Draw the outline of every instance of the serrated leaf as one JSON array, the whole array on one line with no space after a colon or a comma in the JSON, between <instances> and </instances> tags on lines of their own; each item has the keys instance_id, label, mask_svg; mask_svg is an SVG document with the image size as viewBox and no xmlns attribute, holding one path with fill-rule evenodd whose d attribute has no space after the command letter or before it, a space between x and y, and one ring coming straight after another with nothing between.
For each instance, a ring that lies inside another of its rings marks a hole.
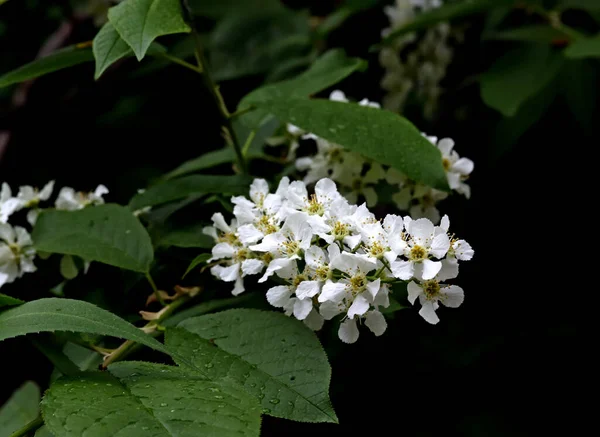
<instances>
[{"instance_id":1,"label":"serrated leaf","mask_svg":"<svg viewBox=\"0 0 600 437\"><path fill-rule=\"evenodd\" d=\"M536 42L549 44L558 40L570 40L569 36L559 30L548 25L531 25L529 26L524 26L519 28L495 32L487 36L487 39L513 41L517 41Z\"/></svg>"},{"instance_id":2,"label":"serrated leaf","mask_svg":"<svg viewBox=\"0 0 600 437\"><path fill-rule=\"evenodd\" d=\"M46 393L42 402L42 411L47 426L56 437L73 437L77 436L96 437L189 437L197 436L250 437L258 436L260 432L260 409L257 401L239 388L223 382L210 381L174 367L148 363L126 362L110 365L109 372L89 372L78 378L59 378Z\"/></svg>"},{"instance_id":3,"label":"serrated leaf","mask_svg":"<svg viewBox=\"0 0 600 437\"><path fill-rule=\"evenodd\" d=\"M255 128L260 126L269 113L258 104L267 100L297 97L307 97L323 90L333 85L366 66L366 62L360 58L348 58L342 50L335 49L327 52L314 63L311 68L296 78L278 83L265 86L257 89L245 96L238 105L238 110L258 105L258 109L244 115L241 119L248 127Z\"/></svg>"},{"instance_id":4,"label":"serrated leaf","mask_svg":"<svg viewBox=\"0 0 600 437\"><path fill-rule=\"evenodd\" d=\"M300 322L279 313L245 309L236 309L185 320L177 328L167 329L166 340L168 345L201 369L206 369L206 375L210 378L230 378L260 400L264 412L272 416L307 422L338 422L328 395L331 371L326 355L315 334Z\"/></svg>"},{"instance_id":5,"label":"serrated leaf","mask_svg":"<svg viewBox=\"0 0 600 437\"><path fill-rule=\"evenodd\" d=\"M571 44L564 51L564 55L568 58L572 59L576 59L591 58L600 57L600 34L590 38L585 38L579 39Z\"/></svg>"},{"instance_id":6,"label":"serrated leaf","mask_svg":"<svg viewBox=\"0 0 600 437\"><path fill-rule=\"evenodd\" d=\"M408 33L421 30L426 29L438 23L453 20L516 2L513 0L464 0L459 2L447 3L442 6L420 14L413 20L406 25L394 30L381 41L379 47L393 43L398 37Z\"/></svg>"},{"instance_id":7,"label":"serrated leaf","mask_svg":"<svg viewBox=\"0 0 600 437\"><path fill-rule=\"evenodd\" d=\"M66 68L94 60L92 49L85 45L74 45L55 51L49 55L31 62L5 74L0 77L0 88L32 79Z\"/></svg>"},{"instance_id":8,"label":"serrated leaf","mask_svg":"<svg viewBox=\"0 0 600 437\"><path fill-rule=\"evenodd\" d=\"M0 308L10 306L14 306L23 304L25 302L19 299L0 293Z\"/></svg>"},{"instance_id":9,"label":"serrated leaf","mask_svg":"<svg viewBox=\"0 0 600 437\"><path fill-rule=\"evenodd\" d=\"M198 225L185 228L176 228L165 232L160 235L156 241L157 246L167 247L200 248L211 249L215 244L213 238L207 235L202 232L204 225Z\"/></svg>"},{"instance_id":10,"label":"serrated leaf","mask_svg":"<svg viewBox=\"0 0 600 437\"><path fill-rule=\"evenodd\" d=\"M117 316L90 303L76 300L57 298L45 298L25 303L18 307L10 309L0 313L0 341L28 334L43 332L66 331L89 333L116 337L134 341L164 353L169 353L163 345L131 324Z\"/></svg>"},{"instance_id":11,"label":"serrated leaf","mask_svg":"<svg viewBox=\"0 0 600 437\"><path fill-rule=\"evenodd\" d=\"M170 34L190 32L190 28L183 19L179 0L127 0L109 9L108 16L110 22L124 41L130 46L139 61L144 57L150 45L157 37Z\"/></svg>"},{"instance_id":12,"label":"serrated leaf","mask_svg":"<svg viewBox=\"0 0 600 437\"><path fill-rule=\"evenodd\" d=\"M247 192L251 181L250 177L244 176L225 176L203 175L191 175L163 182L156 185L152 186L142 193L138 194L131 199L129 206L132 210L136 210L146 206L154 206L186 198L193 195L196 196L214 193L227 194L238 194Z\"/></svg>"},{"instance_id":13,"label":"serrated leaf","mask_svg":"<svg viewBox=\"0 0 600 437\"><path fill-rule=\"evenodd\" d=\"M39 414L40 390L36 383L27 380L22 386L17 389L0 409L0 437L9 437L16 431L20 429L38 417Z\"/></svg>"},{"instance_id":14,"label":"serrated leaf","mask_svg":"<svg viewBox=\"0 0 600 437\"><path fill-rule=\"evenodd\" d=\"M47 210L41 213L32 234L32 238L37 249L47 252L78 256L89 261L96 261L122 268L139 272L147 272L153 259L153 250L149 235L139 221L128 208L113 204L106 204L75 211L69 211Z\"/></svg>"},{"instance_id":15,"label":"serrated leaf","mask_svg":"<svg viewBox=\"0 0 600 437\"><path fill-rule=\"evenodd\" d=\"M508 52L495 62L489 70L481 76L481 95L484 102L489 106L499 111L504 115L510 117L515 115L522 104L534 96L556 77L562 66L565 59L547 45L528 44Z\"/></svg>"},{"instance_id":16,"label":"serrated leaf","mask_svg":"<svg viewBox=\"0 0 600 437\"><path fill-rule=\"evenodd\" d=\"M193 270L200 265L205 263L210 259L212 255L209 253L204 253L206 254L201 254L194 258L186 270L182 278L184 278Z\"/></svg>"},{"instance_id":17,"label":"serrated leaf","mask_svg":"<svg viewBox=\"0 0 600 437\"><path fill-rule=\"evenodd\" d=\"M442 163L442 156L438 149L422 136L418 129L403 117L385 110L363 106L356 104L317 99L288 99L255 102L256 105L273 114L279 119L293 124L318 136L361 154L378 162L400 170L412 179L441 190L448 190L446 175Z\"/></svg>"}]
</instances>

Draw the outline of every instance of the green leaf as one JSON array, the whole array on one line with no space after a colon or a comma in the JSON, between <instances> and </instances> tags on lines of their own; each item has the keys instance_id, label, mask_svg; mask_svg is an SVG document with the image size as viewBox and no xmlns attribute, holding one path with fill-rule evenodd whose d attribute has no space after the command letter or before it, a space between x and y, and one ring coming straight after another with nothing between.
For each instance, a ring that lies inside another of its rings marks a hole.
<instances>
[{"instance_id":1,"label":"green leaf","mask_svg":"<svg viewBox=\"0 0 600 437\"><path fill-rule=\"evenodd\" d=\"M107 22L100 30L93 41L93 51L96 64L94 78L98 79L108 67L120 59L121 59L133 53L128 44L121 38L116 30L110 22Z\"/></svg>"},{"instance_id":2,"label":"green leaf","mask_svg":"<svg viewBox=\"0 0 600 437\"><path fill-rule=\"evenodd\" d=\"M210 63L214 79L218 81L231 80L250 75L256 75L265 73L288 58L310 50L310 44L308 18L304 13L299 13L286 8L280 5L267 8L233 8L223 19L218 22L210 36L209 47ZM290 37L296 39L306 37L298 49L293 51L280 51L280 43Z\"/></svg>"},{"instance_id":3,"label":"green leaf","mask_svg":"<svg viewBox=\"0 0 600 437\"><path fill-rule=\"evenodd\" d=\"M18 307L0 313L0 341L32 333L62 331L80 332L110 336L131 340L164 353L169 353L163 345L134 326L117 316L92 304L82 301L58 298L45 298L25 303Z\"/></svg>"},{"instance_id":4,"label":"green leaf","mask_svg":"<svg viewBox=\"0 0 600 437\"><path fill-rule=\"evenodd\" d=\"M403 117L385 110L362 106L356 104L317 99L312 100L288 98L254 103L282 120L286 121L318 136L361 154L378 162L400 170L412 179L441 190L448 190L446 175L443 168L441 152L422 136L418 129Z\"/></svg>"},{"instance_id":5,"label":"green leaf","mask_svg":"<svg viewBox=\"0 0 600 437\"><path fill-rule=\"evenodd\" d=\"M532 25L528 26L524 26L519 28L496 32L492 33L486 37L488 39L497 40L520 41L544 43L549 44L557 40L568 40L571 38L559 30L547 25Z\"/></svg>"},{"instance_id":6,"label":"green leaf","mask_svg":"<svg viewBox=\"0 0 600 437\"><path fill-rule=\"evenodd\" d=\"M329 51L320 57L309 70L296 78L256 89L243 98L238 106L238 110L247 108L251 106L259 106L259 109L244 115L241 119L248 127L255 128L263 123L269 113L258 105L262 102L274 99L282 99L296 97L306 97L319 92L335 84L356 71L366 67L366 62L360 58L348 58L342 50L336 49Z\"/></svg>"},{"instance_id":7,"label":"green leaf","mask_svg":"<svg viewBox=\"0 0 600 437\"><path fill-rule=\"evenodd\" d=\"M561 74L561 82L559 88L573 116L587 133L593 133L598 115L596 109L598 105L598 91L597 72L593 61L589 60L573 60L565 64Z\"/></svg>"},{"instance_id":8,"label":"green leaf","mask_svg":"<svg viewBox=\"0 0 600 437\"><path fill-rule=\"evenodd\" d=\"M224 382L213 382L174 367L140 362L126 362L110 365L109 372L89 372L78 378L63 377L53 383L42 400L42 412L47 426L56 437L84 436L89 437L190 437L194 436L247 437L259 436L260 430L260 408L256 400L239 388Z\"/></svg>"},{"instance_id":9,"label":"green leaf","mask_svg":"<svg viewBox=\"0 0 600 437\"><path fill-rule=\"evenodd\" d=\"M43 426L37 430L34 437L54 437L50 432L46 426Z\"/></svg>"},{"instance_id":10,"label":"green leaf","mask_svg":"<svg viewBox=\"0 0 600 437\"><path fill-rule=\"evenodd\" d=\"M484 102L489 106L499 111L506 116L514 116L522 104L534 96L556 77L560 70L564 61L563 57L548 46L535 44L529 44L510 51L496 61L490 69L481 76L481 95Z\"/></svg>"},{"instance_id":11,"label":"green leaf","mask_svg":"<svg viewBox=\"0 0 600 437\"><path fill-rule=\"evenodd\" d=\"M567 58L574 59L578 59L594 57L600 57L600 34L590 38L583 38L578 40L574 42L570 45L564 50L564 54Z\"/></svg>"},{"instance_id":12,"label":"green leaf","mask_svg":"<svg viewBox=\"0 0 600 437\"><path fill-rule=\"evenodd\" d=\"M32 238L37 249L43 251L78 256L89 261L96 261L122 268L139 272L147 272L153 259L153 251L150 237L139 221L128 208L113 204L107 204L87 208L77 211L69 211L47 210L41 213L32 234Z\"/></svg>"},{"instance_id":13,"label":"green leaf","mask_svg":"<svg viewBox=\"0 0 600 437\"><path fill-rule=\"evenodd\" d=\"M379 46L388 45L404 34L429 28L438 23L445 21L450 21L495 8L508 4L515 3L515 0L465 0L457 2L444 4L443 6L431 10L418 15L415 19L408 24L393 31L380 42Z\"/></svg>"},{"instance_id":14,"label":"green leaf","mask_svg":"<svg viewBox=\"0 0 600 437\"><path fill-rule=\"evenodd\" d=\"M166 340L169 346L187 358L198 368L205 369L208 378L228 378L243 386L246 390L260 400L264 413L277 417L307 422L339 422L330 403L328 394L331 372L327 357L315 334L299 321L279 313L245 309L236 309L185 320L177 328L167 329Z\"/></svg>"},{"instance_id":15,"label":"green leaf","mask_svg":"<svg viewBox=\"0 0 600 437\"><path fill-rule=\"evenodd\" d=\"M158 246L167 247L200 248L211 249L215 244L213 238L207 235L203 234L202 230L205 225L197 225L185 228L177 228L167 231L158 237L156 244Z\"/></svg>"},{"instance_id":16,"label":"green leaf","mask_svg":"<svg viewBox=\"0 0 600 437\"><path fill-rule=\"evenodd\" d=\"M205 263L210 259L212 255L209 253L199 254L196 258L194 258L186 270L186 271L182 277L183 278L184 278L193 270L200 265Z\"/></svg>"},{"instance_id":17,"label":"green leaf","mask_svg":"<svg viewBox=\"0 0 600 437\"><path fill-rule=\"evenodd\" d=\"M31 62L1 76L0 77L0 88L32 79L69 67L94 60L92 49L86 46L73 45L56 51L49 55Z\"/></svg>"},{"instance_id":18,"label":"green leaf","mask_svg":"<svg viewBox=\"0 0 600 437\"><path fill-rule=\"evenodd\" d=\"M38 417L39 413L39 404L41 396L39 387L33 381L28 381L18 388L0 409L0 437L9 437L16 431L20 429Z\"/></svg>"},{"instance_id":19,"label":"green leaf","mask_svg":"<svg viewBox=\"0 0 600 437\"><path fill-rule=\"evenodd\" d=\"M127 0L109 9L108 16L110 22L124 41L130 46L139 62L144 56L151 44L157 37L170 34L190 32L190 28L183 19L179 0Z\"/></svg>"},{"instance_id":20,"label":"green leaf","mask_svg":"<svg viewBox=\"0 0 600 437\"><path fill-rule=\"evenodd\" d=\"M8 306L14 306L23 304L25 302L19 299L0 293L0 308Z\"/></svg>"},{"instance_id":21,"label":"green leaf","mask_svg":"<svg viewBox=\"0 0 600 437\"><path fill-rule=\"evenodd\" d=\"M238 194L247 192L251 181L250 177L244 176L225 176L203 175L191 175L159 183L149 188L142 193L138 194L131 199L129 206L132 210L136 210L146 206L153 206L186 198L193 195L202 195L214 193L227 194Z\"/></svg>"}]
</instances>

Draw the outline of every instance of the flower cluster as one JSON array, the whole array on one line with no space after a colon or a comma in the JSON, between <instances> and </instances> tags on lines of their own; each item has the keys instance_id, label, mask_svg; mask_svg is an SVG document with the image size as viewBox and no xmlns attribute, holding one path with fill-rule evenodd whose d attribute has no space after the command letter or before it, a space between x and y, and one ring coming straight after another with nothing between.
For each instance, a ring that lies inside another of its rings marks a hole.
<instances>
[{"instance_id":1,"label":"flower cluster","mask_svg":"<svg viewBox=\"0 0 600 437\"><path fill-rule=\"evenodd\" d=\"M358 153L346 150L341 146L328 141L311 133L307 133L294 126L288 125L288 132L297 138L315 140L318 152L312 156L297 158L295 167L300 171L307 172L303 179L306 184L311 184L322 178L330 178L338 183L343 194L353 204L361 196L365 199L368 207L372 207L379 201L375 186L379 183L385 181L389 184L397 187L397 192L392 195L392 199L400 210L408 212L414 218L426 217L437 224L441 217L436 205L440 201L448 197L447 193L413 181L398 171L365 158ZM470 197L470 187L465 183L474 167L473 161L460 157L454 149L454 141L448 138L440 139L424 135L430 142L439 149L450 188L468 198ZM349 102L342 91L333 91L330 100ZM379 108L379 104L363 99L359 105ZM297 139L292 142L294 153L298 147Z\"/></svg>"},{"instance_id":2,"label":"flower cluster","mask_svg":"<svg viewBox=\"0 0 600 437\"><path fill-rule=\"evenodd\" d=\"M15 213L21 210L27 209L26 219L30 226L34 226L41 210L40 204L50 199L54 188L54 181L50 181L40 190L31 186L21 186L15 197L8 183L2 183L0 194L0 288L6 283L12 283L16 279L21 277L26 273L34 272L36 268L33 262L36 254L29 232L22 226L12 226L9 222L9 218ZM108 189L100 184L93 193L78 193L69 187L62 187L55 202L56 209L63 210L78 210L90 205L104 204L103 195L108 194Z\"/></svg>"},{"instance_id":3,"label":"flower cluster","mask_svg":"<svg viewBox=\"0 0 600 437\"><path fill-rule=\"evenodd\" d=\"M275 193L270 193L266 180L256 178L250 188L250 199L242 196L232 198L235 218L228 224L222 214L216 213L212 218L214 225L203 230L215 240L210 261L212 274L223 281L234 283L233 295L244 292L243 277L250 275L260 275L259 284L271 279L278 284L269 289L266 296L269 303L302 321L313 330L320 330L324 322L340 314L344 317L337 334L343 342L354 343L359 337L358 323L363 322L377 336L382 335L388 326L380 309L389 307L390 283L408 282L409 299L413 304L418 296L422 307L420 313L429 323L438 323L435 311L440 303L454 308L462 303L463 291L459 287L442 284L446 280L455 278L458 273L458 262L471 259L473 251L466 242L449 235L449 220L445 215L439 227L424 218L415 220L390 214L382 222L377 220L364 203L359 206L352 204L338 192L336 184L329 178L317 180L313 193L309 194L304 181L290 181L284 176Z\"/></svg>"},{"instance_id":4,"label":"flower cluster","mask_svg":"<svg viewBox=\"0 0 600 437\"><path fill-rule=\"evenodd\" d=\"M381 81L381 87L388 92L383 101L383 105L386 109L396 112L401 112L410 93L414 92L416 96L423 105L423 111L425 118L430 119L434 117L442 91L440 84L452 59L453 53L450 46L451 30L449 23L443 22L429 28L422 37L418 38L414 32L395 39L392 45L381 50L379 57L380 63L385 70L385 74ZM394 6L387 6L384 10L390 21L390 27L382 31L383 37L413 21L418 14L442 6L442 0L396 0Z\"/></svg>"}]
</instances>

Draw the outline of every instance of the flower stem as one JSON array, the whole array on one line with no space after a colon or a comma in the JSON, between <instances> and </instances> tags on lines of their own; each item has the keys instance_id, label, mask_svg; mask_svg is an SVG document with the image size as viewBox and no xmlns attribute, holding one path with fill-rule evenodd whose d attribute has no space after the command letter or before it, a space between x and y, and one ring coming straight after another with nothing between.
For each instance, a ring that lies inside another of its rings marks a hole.
<instances>
[{"instance_id":1,"label":"flower stem","mask_svg":"<svg viewBox=\"0 0 600 437\"><path fill-rule=\"evenodd\" d=\"M189 63L181 59L166 53L160 53L159 56L169 61L182 66L193 71L197 73L202 74L202 69L199 67Z\"/></svg>"},{"instance_id":2,"label":"flower stem","mask_svg":"<svg viewBox=\"0 0 600 437\"><path fill-rule=\"evenodd\" d=\"M191 10L187 0L184 0L184 5L187 12L189 25L192 29L192 35L195 45L195 57L205 85L218 109L223 120L223 128L229 141L234 149L237 157L239 167L243 174L247 174L247 167L242 150L241 146L232 125L232 120L236 113L230 114L225 104L219 89L212 77L205 58L202 43L193 23Z\"/></svg>"},{"instance_id":3,"label":"flower stem","mask_svg":"<svg viewBox=\"0 0 600 437\"><path fill-rule=\"evenodd\" d=\"M169 317L180 307L193 298L189 295L182 295L166 306L161 311L159 318L151 321L145 325L143 329L146 331L153 330L150 335L157 337L162 333L156 329L161 323ZM105 369L112 363L121 359L133 351L133 349L137 344L133 341L127 340L116 349L106 356L101 368Z\"/></svg>"},{"instance_id":4,"label":"flower stem","mask_svg":"<svg viewBox=\"0 0 600 437\"><path fill-rule=\"evenodd\" d=\"M160 303L163 307L165 306L165 302L160 293L154 281L149 272L148 271L145 275L153 290L155 296Z\"/></svg>"},{"instance_id":5,"label":"flower stem","mask_svg":"<svg viewBox=\"0 0 600 437\"><path fill-rule=\"evenodd\" d=\"M37 418L30 422L22 428L15 432L10 435L10 437L23 437L27 436L35 431L41 427L44 423L42 417L38 416Z\"/></svg>"}]
</instances>

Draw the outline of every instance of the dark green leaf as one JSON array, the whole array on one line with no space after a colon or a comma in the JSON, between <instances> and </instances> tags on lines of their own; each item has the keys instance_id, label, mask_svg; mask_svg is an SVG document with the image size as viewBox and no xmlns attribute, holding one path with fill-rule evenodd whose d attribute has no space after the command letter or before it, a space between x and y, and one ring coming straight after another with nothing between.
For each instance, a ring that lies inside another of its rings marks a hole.
<instances>
[{"instance_id":1,"label":"dark green leaf","mask_svg":"<svg viewBox=\"0 0 600 437\"><path fill-rule=\"evenodd\" d=\"M127 43L123 40L110 22L107 22L100 30L94 39L93 44L93 51L96 63L94 79L98 79L108 67L117 61L129 55L133 54L131 49Z\"/></svg>"},{"instance_id":2,"label":"dark green leaf","mask_svg":"<svg viewBox=\"0 0 600 437\"><path fill-rule=\"evenodd\" d=\"M493 33L488 36L487 39L515 41L520 41L544 43L549 44L558 40L567 40L570 38L559 30L547 25L531 25L518 28Z\"/></svg>"},{"instance_id":3,"label":"dark green leaf","mask_svg":"<svg viewBox=\"0 0 600 437\"><path fill-rule=\"evenodd\" d=\"M236 309L185 320L176 328L167 330L166 339L169 346L190 360L197 368L205 369L208 378L228 378L238 383L259 399L266 414L306 422L337 422L328 394L331 371L326 355L315 334L299 321L279 313L245 309Z\"/></svg>"},{"instance_id":4,"label":"dark green leaf","mask_svg":"<svg viewBox=\"0 0 600 437\"><path fill-rule=\"evenodd\" d=\"M564 61L563 57L547 45L529 44L510 51L500 58L494 64L481 78L481 95L484 102L489 106L499 111L506 116L514 116L522 104L534 96L556 77Z\"/></svg>"},{"instance_id":5,"label":"dark green leaf","mask_svg":"<svg viewBox=\"0 0 600 437\"><path fill-rule=\"evenodd\" d=\"M138 60L142 59L153 41L160 36L178 33L188 33L191 29L183 19L179 0L127 0L109 9L108 16L110 22L124 41L131 47Z\"/></svg>"},{"instance_id":6,"label":"dark green leaf","mask_svg":"<svg viewBox=\"0 0 600 437\"><path fill-rule=\"evenodd\" d=\"M184 310L165 320L163 325L167 327L175 327L184 320L210 313L218 312L225 309L238 308L256 308L260 309L265 307L267 301L258 293L245 293L239 296L223 299L215 299L204 302Z\"/></svg>"},{"instance_id":7,"label":"dark green leaf","mask_svg":"<svg viewBox=\"0 0 600 437\"><path fill-rule=\"evenodd\" d=\"M182 277L183 279L186 276L193 270L210 259L212 255L209 253L199 254L196 258L195 257L192 261L186 270L186 271Z\"/></svg>"},{"instance_id":8,"label":"dark green leaf","mask_svg":"<svg viewBox=\"0 0 600 437\"><path fill-rule=\"evenodd\" d=\"M316 61L311 68L297 78L259 88L243 98L237 108L242 109L252 106L259 106L259 108L243 116L242 120L247 126L254 128L262 124L268 115L267 111L258 103L273 99L284 99L290 97L306 97L317 93L335 84L356 71L362 69L366 66L366 62L358 58L348 58L342 50L335 49L327 52Z\"/></svg>"},{"instance_id":9,"label":"dark green leaf","mask_svg":"<svg viewBox=\"0 0 600 437\"><path fill-rule=\"evenodd\" d=\"M163 232L158 238L156 243L158 246L167 247L198 248L203 248L208 249L212 248L215 244L214 240L210 236L203 234L202 230L205 225L198 225L185 228L177 228Z\"/></svg>"},{"instance_id":10,"label":"dark green leaf","mask_svg":"<svg viewBox=\"0 0 600 437\"><path fill-rule=\"evenodd\" d=\"M136 210L146 206L153 206L186 198L193 195L202 195L214 193L227 194L238 194L247 192L251 181L250 177L242 176L224 176L202 175L191 175L159 183L149 188L142 193L138 194L131 199L129 206L132 210Z\"/></svg>"},{"instance_id":11,"label":"dark green leaf","mask_svg":"<svg viewBox=\"0 0 600 437\"><path fill-rule=\"evenodd\" d=\"M14 306L23 304L25 302L19 299L0 293L0 308L10 306Z\"/></svg>"},{"instance_id":12,"label":"dark green leaf","mask_svg":"<svg viewBox=\"0 0 600 437\"><path fill-rule=\"evenodd\" d=\"M561 85L560 89L573 116L588 133L592 132L596 125L593 120L598 116L596 110L598 103L598 85L596 68L591 60L573 60L565 64L561 73Z\"/></svg>"},{"instance_id":13,"label":"dark green leaf","mask_svg":"<svg viewBox=\"0 0 600 437\"><path fill-rule=\"evenodd\" d=\"M316 99L312 100L288 98L254 103L266 111L272 113L282 121L286 121L318 136L361 154L378 162L400 170L412 179L442 190L448 190L446 175L442 165L442 158L438 149L422 136L418 129L403 117L385 110L362 106L356 104Z\"/></svg>"},{"instance_id":14,"label":"dark green leaf","mask_svg":"<svg viewBox=\"0 0 600 437\"><path fill-rule=\"evenodd\" d=\"M168 354L165 347L153 338L119 317L92 304L82 301L57 298L45 298L25 303L18 307L0 313L0 341L7 339L32 333L62 331L80 332L110 336L131 340Z\"/></svg>"},{"instance_id":15,"label":"dark green leaf","mask_svg":"<svg viewBox=\"0 0 600 437\"><path fill-rule=\"evenodd\" d=\"M89 261L96 261L126 269L141 272L147 272L153 259L153 251L150 237L139 221L128 208L113 204L108 204L87 208L77 211L69 211L47 210L41 213L32 234L32 238L37 249L45 252L65 254L78 256Z\"/></svg>"},{"instance_id":16,"label":"dark green leaf","mask_svg":"<svg viewBox=\"0 0 600 437\"><path fill-rule=\"evenodd\" d=\"M22 66L17 69L0 76L0 88L32 79L66 68L94 60L92 49L86 46L79 48L76 46L69 46L44 57Z\"/></svg>"},{"instance_id":17,"label":"dark green leaf","mask_svg":"<svg viewBox=\"0 0 600 437\"><path fill-rule=\"evenodd\" d=\"M0 409L0 437L9 437L16 431L20 429L38 417L39 413L39 404L41 396L39 387L33 381L28 381L18 388Z\"/></svg>"},{"instance_id":18,"label":"dark green leaf","mask_svg":"<svg viewBox=\"0 0 600 437\"><path fill-rule=\"evenodd\" d=\"M449 3L418 15L412 22L392 32L381 41L380 46L390 44L398 37L407 33L426 29L440 22L453 20L502 6L508 4L515 3L515 0L464 0L459 2Z\"/></svg>"},{"instance_id":19,"label":"dark green leaf","mask_svg":"<svg viewBox=\"0 0 600 437\"><path fill-rule=\"evenodd\" d=\"M110 365L110 373L104 372L87 373L78 378L63 377L56 381L45 394L42 404L42 410L47 426L56 437L113 437L117 436L138 437L190 437L194 436L245 437L258 436L260 432L260 409L258 403L241 389L226 383L209 381L174 367L145 363L126 362Z\"/></svg>"},{"instance_id":20,"label":"dark green leaf","mask_svg":"<svg viewBox=\"0 0 600 437\"><path fill-rule=\"evenodd\" d=\"M574 42L568 47L564 50L564 54L567 58L574 59L579 59L593 57L600 57L600 35L597 35L591 38L586 38L580 39Z\"/></svg>"}]
</instances>

